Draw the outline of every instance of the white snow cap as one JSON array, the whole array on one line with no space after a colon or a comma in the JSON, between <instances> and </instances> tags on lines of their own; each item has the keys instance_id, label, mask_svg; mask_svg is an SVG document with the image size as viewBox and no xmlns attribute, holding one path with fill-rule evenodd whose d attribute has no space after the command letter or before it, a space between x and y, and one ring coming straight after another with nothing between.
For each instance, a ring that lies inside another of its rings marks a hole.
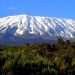
<instances>
[{"instance_id":1,"label":"white snow cap","mask_svg":"<svg viewBox=\"0 0 75 75\"><path fill-rule=\"evenodd\" d=\"M46 17L34 16L22 15L18 15L16 16L11 16L0 18L0 43L5 44L11 44L15 45L27 43L39 43L46 42L50 42L50 40L55 40L59 37L63 38L64 39L74 39L75 37L75 21L71 19L66 19L54 18Z\"/></svg>"}]
</instances>

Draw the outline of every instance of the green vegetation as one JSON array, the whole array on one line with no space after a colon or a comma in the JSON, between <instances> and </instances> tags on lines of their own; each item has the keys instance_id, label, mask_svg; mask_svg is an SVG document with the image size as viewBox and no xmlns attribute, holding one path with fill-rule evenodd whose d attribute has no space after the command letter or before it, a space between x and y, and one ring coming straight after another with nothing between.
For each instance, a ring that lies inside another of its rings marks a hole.
<instances>
[{"instance_id":1,"label":"green vegetation","mask_svg":"<svg viewBox=\"0 0 75 75\"><path fill-rule=\"evenodd\" d=\"M72 43L68 40L65 42L61 39L60 38L56 44L51 44L53 45L45 43L41 44L35 44L31 45L27 44L22 47L10 47L0 48L0 75L62 75L60 74L65 75L73 75L75 72L75 42L72 42Z\"/></svg>"}]
</instances>

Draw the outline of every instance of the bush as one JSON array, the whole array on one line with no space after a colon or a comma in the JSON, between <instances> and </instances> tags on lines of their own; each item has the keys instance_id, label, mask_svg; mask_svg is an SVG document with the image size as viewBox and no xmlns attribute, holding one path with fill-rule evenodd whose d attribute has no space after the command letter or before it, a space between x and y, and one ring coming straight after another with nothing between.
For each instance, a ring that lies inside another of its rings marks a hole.
<instances>
[{"instance_id":1,"label":"bush","mask_svg":"<svg viewBox=\"0 0 75 75\"><path fill-rule=\"evenodd\" d=\"M62 75L60 74L66 75L70 74L71 75L74 73L75 73L75 44L69 41L65 42L61 39L56 42L58 43L52 45L50 44L42 43L44 44L35 44L31 45L27 44L22 47L4 47L3 49L3 46L0 50L0 75L47 75L45 74L50 75Z\"/></svg>"}]
</instances>

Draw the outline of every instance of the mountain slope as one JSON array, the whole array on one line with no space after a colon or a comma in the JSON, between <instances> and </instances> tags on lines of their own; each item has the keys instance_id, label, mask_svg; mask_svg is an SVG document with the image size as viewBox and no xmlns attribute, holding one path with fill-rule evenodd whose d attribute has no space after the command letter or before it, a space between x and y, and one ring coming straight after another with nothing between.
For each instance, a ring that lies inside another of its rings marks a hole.
<instances>
[{"instance_id":1,"label":"mountain slope","mask_svg":"<svg viewBox=\"0 0 75 75\"><path fill-rule=\"evenodd\" d=\"M36 43L49 42L57 40L58 37L60 37L64 39L74 39L75 37L75 21L70 19L64 19L54 18L46 17L34 16L22 15L18 15L16 16L11 16L0 18L0 43L3 44L19 45L21 45L25 43Z\"/></svg>"}]
</instances>

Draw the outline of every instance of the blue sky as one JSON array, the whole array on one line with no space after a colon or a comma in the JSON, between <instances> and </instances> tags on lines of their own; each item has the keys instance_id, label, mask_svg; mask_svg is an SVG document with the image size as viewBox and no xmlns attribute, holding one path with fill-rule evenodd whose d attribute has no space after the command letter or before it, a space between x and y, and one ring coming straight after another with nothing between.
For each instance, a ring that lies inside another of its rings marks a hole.
<instances>
[{"instance_id":1,"label":"blue sky","mask_svg":"<svg viewBox=\"0 0 75 75\"><path fill-rule=\"evenodd\" d=\"M75 19L75 0L0 0L0 17L8 16L13 15L26 14L34 16L46 16L53 17L64 18L68 18Z\"/></svg>"}]
</instances>

